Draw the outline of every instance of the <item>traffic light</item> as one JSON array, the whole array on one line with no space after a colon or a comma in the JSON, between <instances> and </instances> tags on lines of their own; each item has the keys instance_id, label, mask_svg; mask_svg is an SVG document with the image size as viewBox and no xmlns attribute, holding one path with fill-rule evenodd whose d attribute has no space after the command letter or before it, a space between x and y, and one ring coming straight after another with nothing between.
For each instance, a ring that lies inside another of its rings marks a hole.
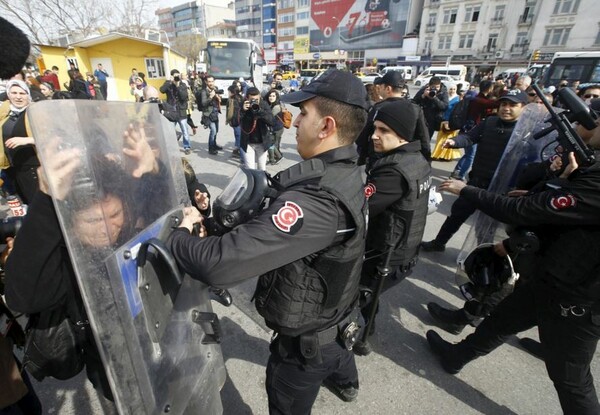
<instances>
[{"instance_id":1,"label":"traffic light","mask_svg":"<svg viewBox=\"0 0 600 415\"><path fill-rule=\"evenodd\" d=\"M534 60L536 61L540 59L541 54L540 50L534 50L532 54L532 60Z\"/></svg>"}]
</instances>

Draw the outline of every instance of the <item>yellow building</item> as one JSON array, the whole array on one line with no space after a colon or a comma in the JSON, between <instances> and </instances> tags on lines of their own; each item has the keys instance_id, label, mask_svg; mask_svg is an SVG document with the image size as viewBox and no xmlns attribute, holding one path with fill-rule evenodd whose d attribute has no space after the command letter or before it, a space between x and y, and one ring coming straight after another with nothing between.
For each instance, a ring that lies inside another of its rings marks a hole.
<instances>
[{"instance_id":1,"label":"yellow building","mask_svg":"<svg viewBox=\"0 0 600 415\"><path fill-rule=\"evenodd\" d=\"M170 75L170 70L177 69L181 72L186 72L187 58L171 49L169 45L159 42L117 33L110 33L100 36L73 43L67 47L61 47L45 45L37 45L41 52L39 63L41 71L57 66L59 70L59 78L61 85L69 82L68 71L72 62L84 76L86 72L94 72L100 62L109 75L108 82L108 100L134 101L129 85L129 80L133 68L145 74L146 82L158 89Z\"/></svg>"}]
</instances>

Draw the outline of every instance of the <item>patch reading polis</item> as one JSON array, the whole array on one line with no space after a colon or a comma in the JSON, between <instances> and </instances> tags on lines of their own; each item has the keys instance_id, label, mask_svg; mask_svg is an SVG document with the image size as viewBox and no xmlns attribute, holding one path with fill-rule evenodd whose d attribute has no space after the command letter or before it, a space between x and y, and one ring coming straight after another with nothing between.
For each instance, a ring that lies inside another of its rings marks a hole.
<instances>
[{"instance_id":1,"label":"patch reading polis","mask_svg":"<svg viewBox=\"0 0 600 415\"><path fill-rule=\"evenodd\" d=\"M281 207L276 214L272 215L272 220L275 226L280 230L284 232L294 234L302 227L304 214L301 208L295 202L286 201L284 206Z\"/></svg>"},{"instance_id":2,"label":"patch reading polis","mask_svg":"<svg viewBox=\"0 0 600 415\"><path fill-rule=\"evenodd\" d=\"M365 197L368 199L374 194L376 193L376 186L372 183L368 183L364 190L365 194Z\"/></svg>"},{"instance_id":3,"label":"patch reading polis","mask_svg":"<svg viewBox=\"0 0 600 415\"><path fill-rule=\"evenodd\" d=\"M571 194L561 194L563 195L558 195L551 198L549 202L550 207L555 210L560 210L565 209L576 206L576 201L575 197Z\"/></svg>"}]
</instances>

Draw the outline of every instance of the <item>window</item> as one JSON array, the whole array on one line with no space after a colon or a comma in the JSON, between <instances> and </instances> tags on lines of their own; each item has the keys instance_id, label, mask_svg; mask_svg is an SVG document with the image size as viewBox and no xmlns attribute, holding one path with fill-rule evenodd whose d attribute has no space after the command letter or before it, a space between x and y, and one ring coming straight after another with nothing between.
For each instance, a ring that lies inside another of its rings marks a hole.
<instances>
[{"instance_id":1,"label":"window","mask_svg":"<svg viewBox=\"0 0 600 415\"><path fill-rule=\"evenodd\" d=\"M493 51L495 51L497 46L498 34L490 34L488 40L487 44L487 48L488 52Z\"/></svg>"},{"instance_id":2,"label":"window","mask_svg":"<svg viewBox=\"0 0 600 415\"><path fill-rule=\"evenodd\" d=\"M516 36L515 44L518 45L522 46L528 44L528 32L518 32Z\"/></svg>"},{"instance_id":3,"label":"window","mask_svg":"<svg viewBox=\"0 0 600 415\"><path fill-rule=\"evenodd\" d=\"M305 35L309 33L309 29L308 26L303 26L305 27L297 27L296 30L296 35Z\"/></svg>"},{"instance_id":4,"label":"window","mask_svg":"<svg viewBox=\"0 0 600 415\"><path fill-rule=\"evenodd\" d=\"M192 9L188 8L186 9L174 12L173 15L174 18L180 18L190 16L192 16Z\"/></svg>"},{"instance_id":5,"label":"window","mask_svg":"<svg viewBox=\"0 0 600 415\"><path fill-rule=\"evenodd\" d=\"M500 5L495 7L494 16L492 19L492 21L497 21L495 22L501 21L505 18L504 17L506 6L504 5Z\"/></svg>"},{"instance_id":6,"label":"window","mask_svg":"<svg viewBox=\"0 0 600 415\"><path fill-rule=\"evenodd\" d=\"M580 0L556 0L554 8L553 14L567 14L576 13L580 2Z\"/></svg>"},{"instance_id":7,"label":"window","mask_svg":"<svg viewBox=\"0 0 600 415\"><path fill-rule=\"evenodd\" d=\"M563 28L555 28L547 29L546 32L543 43L544 46L562 46L566 45L570 33L571 27Z\"/></svg>"},{"instance_id":8,"label":"window","mask_svg":"<svg viewBox=\"0 0 600 415\"><path fill-rule=\"evenodd\" d=\"M457 13L458 9L454 8L452 9L445 9L444 11L443 20L443 24L454 24L456 21Z\"/></svg>"},{"instance_id":9,"label":"window","mask_svg":"<svg viewBox=\"0 0 600 415\"><path fill-rule=\"evenodd\" d=\"M278 31L278 36L282 37L289 36L293 36L294 34L294 28L292 27L287 27L283 28L280 28Z\"/></svg>"},{"instance_id":10,"label":"window","mask_svg":"<svg viewBox=\"0 0 600 415\"><path fill-rule=\"evenodd\" d=\"M164 63L163 59L159 58L145 58L146 74L149 79L164 78L165 76Z\"/></svg>"},{"instance_id":11,"label":"window","mask_svg":"<svg viewBox=\"0 0 600 415\"><path fill-rule=\"evenodd\" d=\"M431 52L431 47L432 41L430 40L425 40L424 45L423 55L424 54L429 55Z\"/></svg>"},{"instance_id":12,"label":"window","mask_svg":"<svg viewBox=\"0 0 600 415\"><path fill-rule=\"evenodd\" d=\"M297 3L297 7L308 7L309 5L309 0L298 0Z\"/></svg>"},{"instance_id":13,"label":"window","mask_svg":"<svg viewBox=\"0 0 600 415\"><path fill-rule=\"evenodd\" d=\"M465 22L477 22L478 20L479 15L480 11L480 6L478 5L476 6L466 6L465 11Z\"/></svg>"},{"instance_id":14,"label":"window","mask_svg":"<svg viewBox=\"0 0 600 415\"><path fill-rule=\"evenodd\" d=\"M594 43L595 45L599 45L600 43L600 28L597 33L596 38Z\"/></svg>"},{"instance_id":15,"label":"window","mask_svg":"<svg viewBox=\"0 0 600 415\"><path fill-rule=\"evenodd\" d=\"M294 1L292 0L279 0L278 3L278 7L279 9L290 8L294 7Z\"/></svg>"},{"instance_id":16,"label":"window","mask_svg":"<svg viewBox=\"0 0 600 415\"><path fill-rule=\"evenodd\" d=\"M461 34L459 40L459 47L460 49L467 48L472 48L473 40L474 40L474 36L473 32L468 34Z\"/></svg>"},{"instance_id":17,"label":"window","mask_svg":"<svg viewBox=\"0 0 600 415\"><path fill-rule=\"evenodd\" d=\"M296 18L296 20L300 20L309 19L310 15L311 14L307 11L303 12L297 13Z\"/></svg>"},{"instance_id":18,"label":"window","mask_svg":"<svg viewBox=\"0 0 600 415\"><path fill-rule=\"evenodd\" d=\"M439 36L438 49L450 49L451 47L452 38L452 34L444 34L446 35L441 35Z\"/></svg>"},{"instance_id":19,"label":"window","mask_svg":"<svg viewBox=\"0 0 600 415\"><path fill-rule=\"evenodd\" d=\"M287 13L279 15L278 20L279 23L287 23L294 22L294 13Z\"/></svg>"},{"instance_id":20,"label":"window","mask_svg":"<svg viewBox=\"0 0 600 415\"><path fill-rule=\"evenodd\" d=\"M428 25L433 26L435 26L437 18L437 13L434 12L429 14L429 18Z\"/></svg>"}]
</instances>

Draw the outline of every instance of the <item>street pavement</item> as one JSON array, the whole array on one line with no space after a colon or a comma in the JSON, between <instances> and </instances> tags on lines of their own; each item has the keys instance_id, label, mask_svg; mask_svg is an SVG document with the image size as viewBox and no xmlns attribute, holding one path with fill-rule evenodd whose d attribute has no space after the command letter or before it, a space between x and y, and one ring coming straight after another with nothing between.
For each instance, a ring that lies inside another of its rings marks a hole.
<instances>
[{"instance_id":1,"label":"street pavement","mask_svg":"<svg viewBox=\"0 0 600 415\"><path fill-rule=\"evenodd\" d=\"M552 415L561 413L556 393L546 373L543 362L523 351L515 336L494 352L467 365L458 375L452 376L443 371L428 346L424 336L426 331L436 327L425 306L431 300L443 305L460 307L463 302L454 280L456 259L469 228L466 224L450 241L444 253L423 253L412 275L383 296L377 320L377 331L372 341L374 352L369 356L356 358L360 376L360 392L356 402L344 403L326 389L322 388L313 407L313 414L436 414L455 415L478 414L500 415L517 414L537 414ZM265 385L265 368L271 334L251 303L255 282L254 278L230 290L235 302L229 309L213 302L214 311L219 315L223 331L222 349L229 377L221 393L225 414L268 414ZM110 403L97 396L83 373L66 382L48 380L34 385L43 403L45 414L113 414ZM229 181L239 165L238 160L230 157L233 146L233 131L221 121L218 143L226 149L217 156L209 155L207 145L208 131L200 128L192 140L192 153L187 157L198 174L200 181L206 183L214 199ZM295 131L294 127L284 132L281 147L284 158L278 166L268 166L267 171L273 174L301 160L295 149ZM433 239L456 197L446 194L439 210L428 217L424 240ZM434 186L448 176L456 162L433 162ZM472 332L473 328L467 327L460 336L454 336L439 330L444 339L457 341ZM591 371L598 380L600 369L596 358ZM538 339L537 330L531 330L520 335ZM200 115L196 111L194 118L199 125ZM292 107L295 116L299 111Z\"/></svg>"}]
</instances>

